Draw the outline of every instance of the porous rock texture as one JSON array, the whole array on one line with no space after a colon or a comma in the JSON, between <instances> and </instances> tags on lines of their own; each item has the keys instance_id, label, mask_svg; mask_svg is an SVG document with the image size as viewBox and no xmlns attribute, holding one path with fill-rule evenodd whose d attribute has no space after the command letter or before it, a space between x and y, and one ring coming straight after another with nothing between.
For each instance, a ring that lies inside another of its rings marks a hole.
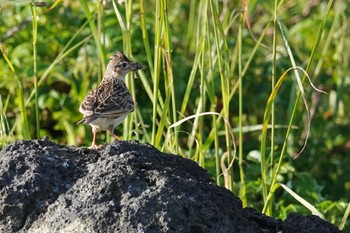
<instances>
[{"instance_id":1,"label":"porous rock texture","mask_svg":"<svg viewBox=\"0 0 350 233\"><path fill-rule=\"evenodd\" d=\"M315 216L290 215L284 222L261 214L251 208L243 208L240 200L225 188L216 186L204 170L194 162L176 155L162 153L150 145L132 141L118 141L111 144L105 144L105 148L98 150L59 145L45 138L40 140L19 141L2 149L0 153L0 232L59 232L63 233L116 232L135 232L139 233L158 232L216 232L315 232L319 233L340 232L335 226Z\"/></svg>"}]
</instances>

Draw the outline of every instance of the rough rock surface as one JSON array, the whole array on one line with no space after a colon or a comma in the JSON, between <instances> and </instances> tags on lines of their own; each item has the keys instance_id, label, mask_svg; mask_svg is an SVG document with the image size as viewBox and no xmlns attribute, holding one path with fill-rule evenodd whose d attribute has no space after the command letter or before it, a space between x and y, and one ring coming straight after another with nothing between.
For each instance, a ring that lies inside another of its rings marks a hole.
<instances>
[{"instance_id":1,"label":"rough rock surface","mask_svg":"<svg viewBox=\"0 0 350 233\"><path fill-rule=\"evenodd\" d=\"M291 215L283 222L261 214L251 208L242 208L241 201L226 189L215 185L204 170L194 162L175 155L161 153L152 146L134 141L118 141L98 151L68 146L58 145L46 138L41 140L19 141L4 148L0 153L0 232L141 232L240 232L315 232L319 233L340 232L335 226L314 216Z\"/></svg>"}]
</instances>

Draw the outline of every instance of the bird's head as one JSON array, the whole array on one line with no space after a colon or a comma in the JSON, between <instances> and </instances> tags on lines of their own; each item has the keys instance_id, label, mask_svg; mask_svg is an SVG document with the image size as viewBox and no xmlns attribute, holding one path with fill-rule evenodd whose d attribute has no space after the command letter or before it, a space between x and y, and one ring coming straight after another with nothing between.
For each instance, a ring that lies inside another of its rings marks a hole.
<instances>
[{"instance_id":1,"label":"bird's head","mask_svg":"<svg viewBox=\"0 0 350 233\"><path fill-rule=\"evenodd\" d=\"M129 71L136 71L140 69L142 69L142 65L140 63L136 62L131 62L125 54L119 51L115 51L117 52L111 56L109 62L107 66L106 75L111 76L115 78L120 78L124 79L126 75Z\"/></svg>"}]
</instances>

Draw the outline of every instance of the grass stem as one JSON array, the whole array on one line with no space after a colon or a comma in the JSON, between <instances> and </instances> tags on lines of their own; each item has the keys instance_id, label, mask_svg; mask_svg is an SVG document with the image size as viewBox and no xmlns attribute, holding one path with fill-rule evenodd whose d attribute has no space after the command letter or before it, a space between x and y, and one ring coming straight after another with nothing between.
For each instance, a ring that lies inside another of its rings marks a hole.
<instances>
[{"instance_id":1,"label":"grass stem","mask_svg":"<svg viewBox=\"0 0 350 233\"><path fill-rule=\"evenodd\" d=\"M33 70L34 82L35 102L35 108L36 136L38 138L40 138L40 128L39 109L39 105L38 100L39 96L38 91L38 85L37 66L37 31L38 27L37 22L37 14L36 7L34 3L30 3L32 14L32 27L33 43L32 41L33 47Z\"/></svg>"}]
</instances>

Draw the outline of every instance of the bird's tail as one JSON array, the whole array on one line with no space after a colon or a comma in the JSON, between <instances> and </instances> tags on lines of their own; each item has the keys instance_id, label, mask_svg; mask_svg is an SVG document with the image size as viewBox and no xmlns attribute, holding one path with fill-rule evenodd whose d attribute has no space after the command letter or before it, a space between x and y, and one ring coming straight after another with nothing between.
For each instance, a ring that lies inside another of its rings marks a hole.
<instances>
[{"instance_id":1,"label":"bird's tail","mask_svg":"<svg viewBox=\"0 0 350 233\"><path fill-rule=\"evenodd\" d=\"M86 124L86 122L84 121L86 121L84 117L83 119L77 122L76 125L82 124Z\"/></svg>"},{"instance_id":2,"label":"bird's tail","mask_svg":"<svg viewBox=\"0 0 350 233\"><path fill-rule=\"evenodd\" d=\"M77 125L82 124L88 124L95 120L97 117L94 115L90 115L92 116L86 116L81 120L76 123Z\"/></svg>"},{"instance_id":3,"label":"bird's tail","mask_svg":"<svg viewBox=\"0 0 350 233\"><path fill-rule=\"evenodd\" d=\"M76 123L76 125L83 124L87 124L89 122L90 118L91 117L84 117L84 118Z\"/></svg>"}]
</instances>

